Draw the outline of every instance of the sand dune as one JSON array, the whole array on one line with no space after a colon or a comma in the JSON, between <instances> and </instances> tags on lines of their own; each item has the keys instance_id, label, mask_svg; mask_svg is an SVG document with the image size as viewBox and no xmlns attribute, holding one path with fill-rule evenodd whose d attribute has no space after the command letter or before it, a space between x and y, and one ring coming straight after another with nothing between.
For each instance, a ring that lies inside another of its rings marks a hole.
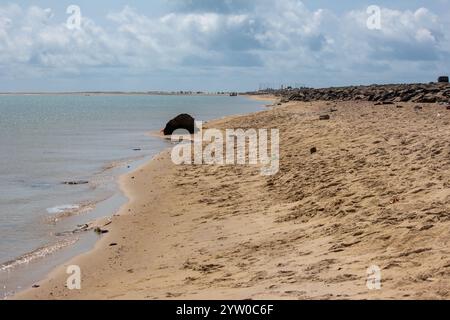
<instances>
[{"instance_id":1,"label":"sand dune","mask_svg":"<svg viewBox=\"0 0 450 320\"><path fill-rule=\"evenodd\" d=\"M228 118L208 123L209 128L280 128L280 173L270 177L261 176L257 167L241 166L173 165L167 152L160 155L152 162L121 179L121 183L130 200L112 220L108 234L104 235L94 250L66 264L79 264L82 270L82 290L68 290L65 286L66 279L65 266L61 266L37 287L20 294L17 298L62 299L371 299L388 298L409 299L450 298L450 111L438 104L423 104L420 110L410 103L376 106L371 102L292 102L257 114ZM366 269L373 265L381 267L382 290L368 290ZM330 114L331 120L319 121L320 114ZM310 151L315 146L316 154Z\"/></svg>"}]
</instances>

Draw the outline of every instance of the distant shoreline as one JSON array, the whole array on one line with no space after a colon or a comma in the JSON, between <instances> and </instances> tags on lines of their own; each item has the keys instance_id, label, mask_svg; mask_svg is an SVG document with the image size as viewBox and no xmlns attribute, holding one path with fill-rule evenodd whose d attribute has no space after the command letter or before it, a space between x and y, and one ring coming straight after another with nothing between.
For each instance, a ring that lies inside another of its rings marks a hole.
<instances>
[{"instance_id":1,"label":"distant shoreline","mask_svg":"<svg viewBox=\"0 0 450 320\"><path fill-rule=\"evenodd\" d=\"M164 95L171 96L177 95L175 96L229 96L231 92L218 93L196 92L191 93L171 92L117 92L111 91L113 92L0 92L0 96L3 95L80 95L93 96L102 95L100 96L109 95L122 95L126 96L133 95L143 95L147 96L149 95L160 96Z\"/></svg>"}]
</instances>

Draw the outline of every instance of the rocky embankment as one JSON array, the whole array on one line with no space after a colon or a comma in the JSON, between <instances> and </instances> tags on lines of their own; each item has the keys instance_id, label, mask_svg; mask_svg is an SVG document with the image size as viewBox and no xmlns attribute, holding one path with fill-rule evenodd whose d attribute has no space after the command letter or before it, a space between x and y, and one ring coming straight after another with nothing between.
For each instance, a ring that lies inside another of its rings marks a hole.
<instances>
[{"instance_id":1,"label":"rocky embankment","mask_svg":"<svg viewBox=\"0 0 450 320\"><path fill-rule=\"evenodd\" d=\"M266 92L281 97L281 102L296 101L308 102L311 101L353 101L357 100L378 102L383 103L408 102L423 103L450 103L450 85L447 83L430 83L428 84L404 84L359 86L343 87L323 88L319 89L307 88L284 90L277 90Z\"/></svg>"}]
</instances>

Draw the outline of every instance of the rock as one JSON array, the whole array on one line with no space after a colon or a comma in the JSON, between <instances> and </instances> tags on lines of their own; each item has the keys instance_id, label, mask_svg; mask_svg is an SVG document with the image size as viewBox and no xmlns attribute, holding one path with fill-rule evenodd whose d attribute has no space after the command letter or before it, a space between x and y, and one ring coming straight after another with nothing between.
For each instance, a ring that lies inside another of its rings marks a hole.
<instances>
[{"instance_id":1,"label":"rock","mask_svg":"<svg viewBox=\"0 0 450 320\"><path fill-rule=\"evenodd\" d=\"M422 106L416 105L415 107L414 105L414 110L417 111L421 110L424 108Z\"/></svg>"},{"instance_id":2,"label":"rock","mask_svg":"<svg viewBox=\"0 0 450 320\"><path fill-rule=\"evenodd\" d=\"M401 105L397 105L396 108L400 108L399 109L404 107Z\"/></svg>"},{"instance_id":3,"label":"rock","mask_svg":"<svg viewBox=\"0 0 450 320\"><path fill-rule=\"evenodd\" d=\"M140 148L134 148L133 151L142 151L142 149Z\"/></svg>"},{"instance_id":4,"label":"rock","mask_svg":"<svg viewBox=\"0 0 450 320\"><path fill-rule=\"evenodd\" d=\"M98 227L97 226L94 230L94 232L96 232L98 234L105 234L109 232L108 230L102 229Z\"/></svg>"},{"instance_id":5,"label":"rock","mask_svg":"<svg viewBox=\"0 0 450 320\"><path fill-rule=\"evenodd\" d=\"M437 97L434 95L430 93L425 95L419 99L415 100L416 102L423 103L436 103L437 101Z\"/></svg>"},{"instance_id":6,"label":"rock","mask_svg":"<svg viewBox=\"0 0 450 320\"><path fill-rule=\"evenodd\" d=\"M169 121L163 131L164 135L171 135L174 131L179 129L183 129L187 130L190 134L194 134L195 130L195 121L193 117L187 114L181 114Z\"/></svg>"},{"instance_id":7,"label":"rock","mask_svg":"<svg viewBox=\"0 0 450 320\"><path fill-rule=\"evenodd\" d=\"M400 98L400 102L407 102L411 100L415 95L415 93L407 93L409 94L402 95Z\"/></svg>"},{"instance_id":8,"label":"rock","mask_svg":"<svg viewBox=\"0 0 450 320\"><path fill-rule=\"evenodd\" d=\"M445 108L448 110L450 110L450 105L449 105Z\"/></svg>"},{"instance_id":9,"label":"rock","mask_svg":"<svg viewBox=\"0 0 450 320\"><path fill-rule=\"evenodd\" d=\"M376 105L392 105L395 103L391 101L381 101L383 102L378 102L374 104Z\"/></svg>"},{"instance_id":10,"label":"rock","mask_svg":"<svg viewBox=\"0 0 450 320\"><path fill-rule=\"evenodd\" d=\"M317 148L316 147L312 147L310 150L310 153L313 154L317 152Z\"/></svg>"},{"instance_id":11,"label":"rock","mask_svg":"<svg viewBox=\"0 0 450 320\"><path fill-rule=\"evenodd\" d=\"M320 115L319 120L330 120L330 115Z\"/></svg>"},{"instance_id":12,"label":"rock","mask_svg":"<svg viewBox=\"0 0 450 320\"><path fill-rule=\"evenodd\" d=\"M79 185L88 184L89 182L90 181L83 180L80 180L76 181L67 181L63 182L63 184L68 185Z\"/></svg>"},{"instance_id":13,"label":"rock","mask_svg":"<svg viewBox=\"0 0 450 320\"><path fill-rule=\"evenodd\" d=\"M441 76L438 78L438 82L441 83L449 83L449 77L447 76Z\"/></svg>"},{"instance_id":14,"label":"rock","mask_svg":"<svg viewBox=\"0 0 450 320\"><path fill-rule=\"evenodd\" d=\"M35 284L31 287L34 288L38 288L41 286L36 284Z\"/></svg>"},{"instance_id":15,"label":"rock","mask_svg":"<svg viewBox=\"0 0 450 320\"><path fill-rule=\"evenodd\" d=\"M117 243L110 243L109 246L117 246Z\"/></svg>"}]
</instances>

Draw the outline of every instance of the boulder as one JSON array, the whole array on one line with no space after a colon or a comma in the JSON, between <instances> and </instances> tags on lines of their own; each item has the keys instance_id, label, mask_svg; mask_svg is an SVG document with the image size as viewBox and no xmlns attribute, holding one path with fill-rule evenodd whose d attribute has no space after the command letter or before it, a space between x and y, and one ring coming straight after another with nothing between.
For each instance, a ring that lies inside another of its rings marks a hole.
<instances>
[{"instance_id":1,"label":"boulder","mask_svg":"<svg viewBox=\"0 0 450 320\"><path fill-rule=\"evenodd\" d=\"M173 132L179 129L183 129L188 131L190 134L194 134L195 130L195 121L193 117L187 114L181 114L176 117L168 122L163 130L164 135L172 135Z\"/></svg>"}]
</instances>

